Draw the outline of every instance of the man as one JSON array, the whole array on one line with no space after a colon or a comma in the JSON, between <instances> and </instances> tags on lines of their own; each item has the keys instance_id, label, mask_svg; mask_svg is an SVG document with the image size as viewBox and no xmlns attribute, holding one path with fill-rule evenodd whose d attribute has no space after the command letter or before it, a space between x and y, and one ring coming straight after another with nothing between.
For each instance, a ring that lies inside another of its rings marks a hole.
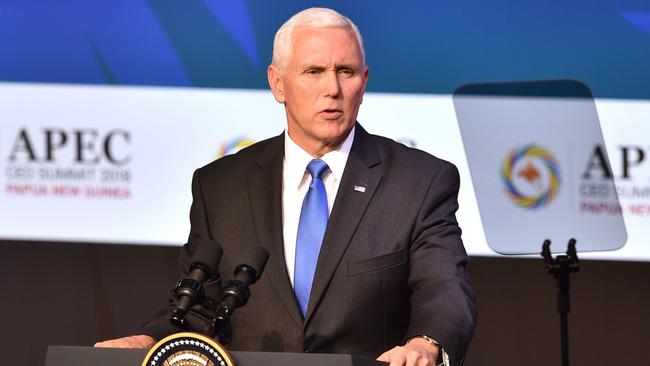
<instances>
[{"instance_id":1,"label":"man","mask_svg":"<svg viewBox=\"0 0 650 366\"><path fill-rule=\"evenodd\" d=\"M287 128L285 133L218 160L194 172L190 241L181 254L181 270L187 271L193 236L217 241L224 250L218 272L227 279L242 253L256 245L264 245L271 255L264 274L254 287L250 302L232 317L233 336L231 350L351 353L372 356L395 365L461 364L474 330L475 314L473 294L465 270L467 259L455 217L459 179L455 166L425 153L368 133L355 121L369 77L360 33L349 19L329 9L315 8L298 13L284 24L276 34L272 64L268 69L268 80L275 99L286 106ZM165 316L144 325L145 334L97 344L101 346L151 347L155 340L176 331ZM217 286L206 291L218 298Z\"/></svg>"}]
</instances>

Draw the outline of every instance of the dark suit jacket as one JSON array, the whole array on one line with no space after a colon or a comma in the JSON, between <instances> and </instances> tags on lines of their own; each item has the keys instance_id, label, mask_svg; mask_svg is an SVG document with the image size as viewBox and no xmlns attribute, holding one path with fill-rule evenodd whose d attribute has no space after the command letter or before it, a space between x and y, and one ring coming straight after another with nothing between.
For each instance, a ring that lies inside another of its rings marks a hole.
<instances>
[{"instance_id":1,"label":"dark suit jacket","mask_svg":"<svg viewBox=\"0 0 650 366\"><path fill-rule=\"evenodd\" d=\"M413 336L424 334L440 341L455 365L462 360L474 331L476 313L473 294L466 272L467 256L460 237L461 232L455 217L459 179L457 169L451 164L418 150L409 148L388 139L368 134L359 124L333 207L319 258L306 319L302 318L287 273L283 249L281 193L282 187L283 135L260 142L233 155L224 157L196 171L193 178L193 202L191 210L191 236L198 235L215 241L223 247L223 256L219 266L221 278L230 279L242 253L250 247L261 245L268 249L270 257L262 277L253 287L249 303L235 313L232 321L233 337L232 350L344 353L360 354L375 357ZM148 323L143 330L158 339L177 330L170 327L167 316ZM193 249L190 241L181 252L180 269L186 274ZM208 285L207 291L217 298L216 283ZM365 192L355 191L355 186L365 187Z\"/></svg>"}]
</instances>

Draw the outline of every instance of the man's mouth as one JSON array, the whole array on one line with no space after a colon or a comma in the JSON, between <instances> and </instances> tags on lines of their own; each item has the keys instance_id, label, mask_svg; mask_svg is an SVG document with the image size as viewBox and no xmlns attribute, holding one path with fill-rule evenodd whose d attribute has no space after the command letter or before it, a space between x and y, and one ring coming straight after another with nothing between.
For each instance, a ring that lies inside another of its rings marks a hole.
<instances>
[{"instance_id":1,"label":"man's mouth","mask_svg":"<svg viewBox=\"0 0 650 366\"><path fill-rule=\"evenodd\" d=\"M342 115L342 110L334 108L326 108L320 112L321 116L322 116L325 118L336 118Z\"/></svg>"}]
</instances>

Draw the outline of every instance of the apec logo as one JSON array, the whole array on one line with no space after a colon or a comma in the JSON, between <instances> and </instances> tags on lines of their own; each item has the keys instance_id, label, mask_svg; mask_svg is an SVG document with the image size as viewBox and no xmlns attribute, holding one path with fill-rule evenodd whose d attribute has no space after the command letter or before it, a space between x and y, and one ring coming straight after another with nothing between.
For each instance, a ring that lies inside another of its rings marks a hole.
<instances>
[{"instance_id":1,"label":"apec logo","mask_svg":"<svg viewBox=\"0 0 650 366\"><path fill-rule=\"evenodd\" d=\"M510 152L501 167L500 174L506 192L511 201L518 206L528 209L538 209L549 205L557 196L560 186L560 172L559 165L555 157L547 149L532 143L527 145L515 147Z\"/></svg>"},{"instance_id":2,"label":"apec logo","mask_svg":"<svg viewBox=\"0 0 650 366\"><path fill-rule=\"evenodd\" d=\"M13 163L18 162L55 162L64 155L69 156L74 163L85 164L97 164L103 161L116 166L121 166L130 162L131 157L126 149L130 145L131 137L128 131L119 129L111 130L104 133L96 129L82 128L67 130L59 128L44 128L37 133L31 132L26 128L21 128L15 138L9 154L8 161Z\"/></svg>"},{"instance_id":3,"label":"apec logo","mask_svg":"<svg viewBox=\"0 0 650 366\"><path fill-rule=\"evenodd\" d=\"M1 151L5 156L0 158L7 164L3 167L4 179L4 194L16 197L42 197L110 199L128 199L132 197L131 186L133 175L130 166L133 159L130 132L124 129L71 128L51 127L33 128L22 127L7 135L12 137Z\"/></svg>"}]
</instances>

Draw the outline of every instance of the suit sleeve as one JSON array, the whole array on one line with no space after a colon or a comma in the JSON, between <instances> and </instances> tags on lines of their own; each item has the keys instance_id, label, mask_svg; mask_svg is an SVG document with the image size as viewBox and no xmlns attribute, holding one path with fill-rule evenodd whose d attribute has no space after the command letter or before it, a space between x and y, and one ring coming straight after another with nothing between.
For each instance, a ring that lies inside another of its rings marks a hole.
<instances>
[{"instance_id":1,"label":"suit sleeve","mask_svg":"<svg viewBox=\"0 0 650 366\"><path fill-rule=\"evenodd\" d=\"M194 173L192 181L192 193L193 199L190 211L190 216L191 228L187 243L180 250L178 262L179 279L187 277L189 272L189 268L194 254L196 250L195 245L198 237L210 240L212 239L208 229L208 221L206 208L200 174L201 170L197 169ZM145 323L141 329L143 333L159 340L171 334L186 330L173 326L170 322L171 313L176 304L174 291L176 286L171 288L168 297L168 306L160 311L155 318ZM206 282L204 286L206 296L213 300L218 300L220 285L219 275L217 274L214 279ZM196 306L192 310L202 312Z\"/></svg>"},{"instance_id":2,"label":"suit sleeve","mask_svg":"<svg viewBox=\"0 0 650 366\"><path fill-rule=\"evenodd\" d=\"M474 293L470 285L466 268L468 258L461 239L461 230L454 215L458 207L459 175L455 165L446 163L432 179L419 211L411 243L410 258L409 285L411 289L411 316L406 339L419 335L427 335L437 340L449 355L451 365L461 364L474 332L476 317Z\"/></svg>"}]
</instances>

